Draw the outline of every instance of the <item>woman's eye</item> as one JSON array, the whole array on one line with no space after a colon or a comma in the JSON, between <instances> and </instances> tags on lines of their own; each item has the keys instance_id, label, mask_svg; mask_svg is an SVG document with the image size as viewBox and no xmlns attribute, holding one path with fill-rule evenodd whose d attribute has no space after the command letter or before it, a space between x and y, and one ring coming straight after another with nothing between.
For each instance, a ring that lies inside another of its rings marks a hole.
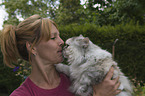
<instances>
[{"instance_id":1,"label":"woman's eye","mask_svg":"<svg viewBox=\"0 0 145 96\"><path fill-rule=\"evenodd\" d=\"M53 40L57 37L52 37L54 38L50 38Z\"/></svg>"}]
</instances>

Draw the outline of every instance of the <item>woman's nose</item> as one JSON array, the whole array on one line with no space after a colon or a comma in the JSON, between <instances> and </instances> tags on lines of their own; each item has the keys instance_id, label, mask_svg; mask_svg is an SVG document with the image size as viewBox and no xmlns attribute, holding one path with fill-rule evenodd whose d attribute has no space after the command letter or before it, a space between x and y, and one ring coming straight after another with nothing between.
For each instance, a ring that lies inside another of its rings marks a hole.
<instances>
[{"instance_id":1,"label":"woman's nose","mask_svg":"<svg viewBox=\"0 0 145 96\"><path fill-rule=\"evenodd\" d=\"M63 46L64 45L64 41L60 38L59 46Z\"/></svg>"}]
</instances>

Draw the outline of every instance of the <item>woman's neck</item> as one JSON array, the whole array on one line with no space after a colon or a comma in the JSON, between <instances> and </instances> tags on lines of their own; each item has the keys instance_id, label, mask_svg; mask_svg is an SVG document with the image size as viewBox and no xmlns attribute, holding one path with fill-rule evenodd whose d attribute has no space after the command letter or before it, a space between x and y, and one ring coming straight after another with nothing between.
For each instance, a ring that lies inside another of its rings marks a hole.
<instances>
[{"instance_id":1,"label":"woman's neck","mask_svg":"<svg viewBox=\"0 0 145 96\"><path fill-rule=\"evenodd\" d=\"M46 89L51 89L55 88L59 85L60 81L59 73L56 71L54 64L43 64L39 62L32 62L32 68L31 73L29 77L32 81L32 82L41 88Z\"/></svg>"}]
</instances>

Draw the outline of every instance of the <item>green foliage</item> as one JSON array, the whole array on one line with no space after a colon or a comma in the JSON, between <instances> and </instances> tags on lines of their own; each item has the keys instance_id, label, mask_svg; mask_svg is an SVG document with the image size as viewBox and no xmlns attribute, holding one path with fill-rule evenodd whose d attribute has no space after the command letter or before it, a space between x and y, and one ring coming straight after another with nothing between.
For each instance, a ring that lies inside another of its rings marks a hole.
<instances>
[{"instance_id":1,"label":"green foliage","mask_svg":"<svg viewBox=\"0 0 145 96\"><path fill-rule=\"evenodd\" d=\"M13 70L3 65L2 64L1 62L0 69L0 74L1 72L0 77L0 93L8 93L9 94L15 89L19 86L22 81L20 77L15 75L17 73L13 72Z\"/></svg>"},{"instance_id":2,"label":"green foliage","mask_svg":"<svg viewBox=\"0 0 145 96\"><path fill-rule=\"evenodd\" d=\"M105 7L109 7L112 2L112 0L87 0L85 4L87 6L87 10L88 8L91 12L92 11L98 10L99 12L99 8L102 7L101 8ZM97 4L101 4L100 5L100 7L99 7L99 6L95 7L93 6Z\"/></svg>"},{"instance_id":3,"label":"green foliage","mask_svg":"<svg viewBox=\"0 0 145 96\"><path fill-rule=\"evenodd\" d=\"M134 88L134 95L132 96L145 96L145 86L142 86L138 85L138 86Z\"/></svg>"},{"instance_id":4,"label":"green foliage","mask_svg":"<svg viewBox=\"0 0 145 96\"><path fill-rule=\"evenodd\" d=\"M123 22L127 23L133 19L137 22L139 21L140 24L144 24L144 19L145 9L144 4L145 4L143 0L127 0L129 1L123 0L117 0L114 2L111 1L113 0L87 0L85 4L83 5L80 4L80 0L3 0L2 6L3 5L5 5L5 8L8 14L8 20L5 20L4 24L8 23L11 24L16 24L16 26L19 22L18 17L26 18L34 14L38 14L43 17L48 17L54 20L57 24L62 25L66 25L74 23L81 24L87 23L91 23L102 26L102 25L106 25L110 24L113 25L120 24L123 20ZM94 7L96 4L100 5L101 6ZM60 1L59 2L59 3L56 2ZM84 7L85 5L85 9Z\"/></svg>"},{"instance_id":5,"label":"green foliage","mask_svg":"<svg viewBox=\"0 0 145 96\"><path fill-rule=\"evenodd\" d=\"M29 64L30 63L24 60L20 59L18 61L18 65L20 66L15 67L16 75L16 76L20 76L22 79L23 82L30 74L31 72L31 65Z\"/></svg>"},{"instance_id":6,"label":"green foliage","mask_svg":"<svg viewBox=\"0 0 145 96\"><path fill-rule=\"evenodd\" d=\"M70 24L73 22L74 23L79 23L79 19L81 15L82 17L82 15L79 10L82 9L80 10L84 10L81 8L84 8L80 5L80 1L78 0L60 0L59 8L57 9L56 10L56 15L54 20L57 24L61 25L65 25Z\"/></svg>"},{"instance_id":7,"label":"green foliage","mask_svg":"<svg viewBox=\"0 0 145 96\"><path fill-rule=\"evenodd\" d=\"M131 21L133 18L136 22L137 24L138 20L140 24L144 24L145 22L144 22L145 20L144 19L145 9L143 0L127 0L129 1L123 0L117 0L113 2L110 0L105 1L103 0L88 0L85 5L87 6L85 10L84 8L82 11L85 16L83 17L81 17L81 21L80 23L82 24L87 22L88 23L94 23L94 24L102 26L102 25L106 25L110 24L112 25L121 24L121 22L127 23ZM100 6L94 7L92 7L96 4L100 4Z\"/></svg>"},{"instance_id":8,"label":"green foliage","mask_svg":"<svg viewBox=\"0 0 145 96\"><path fill-rule=\"evenodd\" d=\"M19 76L14 75L16 74L16 72L12 72L14 71L10 68L9 68L3 64L3 57L1 51L0 52L0 93L6 93L10 94L11 92L19 86L22 81L21 77Z\"/></svg>"},{"instance_id":9,"label":"green foliage","mask_svg":"<svg viewBox=\"0 0 145 96\"><path fill-rule=\"evenodd\" d=\"M145 11L141 11L144 10L145 10L145 7L142 7L143 5L142 1L134 0L127 0L129 1L125 0L116 0L116 2L113 2L111 7L109 7L104 10L104 15L107 16L107 20L109 24L113 24L112 25L121 23L122 21L127 23L129 21L133 19L137 22L138 20L142 25L144 22L144 15Z\"/></svg>"},{"instance_id":10,"label":"green foliage","mask_svg":"<svg viewBox=\"0 0 145 96\"><path fill-rule=\"evenodd\" d=\"M8 13L8 20L5 20L4 24L17 24L19 23L18 16L22 18L26 18L32 15L37 14L38 14L43 17L52 17L53 19L55 12L55 7L57 7L56 0L3 0L3 3L0 5L5 5L6 12Z\"/></svg>"}]
</instances>

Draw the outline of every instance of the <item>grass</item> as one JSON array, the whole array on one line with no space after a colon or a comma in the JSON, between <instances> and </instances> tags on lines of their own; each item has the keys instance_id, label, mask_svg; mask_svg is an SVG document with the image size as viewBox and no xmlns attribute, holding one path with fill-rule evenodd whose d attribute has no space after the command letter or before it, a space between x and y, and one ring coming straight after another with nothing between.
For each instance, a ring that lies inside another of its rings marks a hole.
<instances>
[{"instance_id":1,"label":"grass","mask_svg":"<svg viewBox=\"0 0 145 96\"><path fill-rule=\"evenodd\" d=\"M0 93L0 96L10 96L8 94L4 93Z\"/></svg>"}]
</instances>

